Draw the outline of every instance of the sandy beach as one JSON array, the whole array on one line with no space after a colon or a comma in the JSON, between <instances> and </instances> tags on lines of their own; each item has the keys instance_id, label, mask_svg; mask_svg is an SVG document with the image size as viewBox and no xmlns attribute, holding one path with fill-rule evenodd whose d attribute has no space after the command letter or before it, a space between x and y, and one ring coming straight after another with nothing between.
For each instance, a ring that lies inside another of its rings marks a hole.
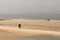
<instances>
[{"instance_id":1,"label":"sandy beach","mask_svg":"<svg viewBox=\"0 0 60 40\"><path fill-rule=\"evenodd\" d=\"M22 36L25 37L25 36L41 36L41 35L51 35L51 36L57 36L60 37L60 21L49 21L49 22L45 20L16 20L16 19L15 20L3 20L3 21L0 21L0 35L1 35L0 37L0 40L5 40L5 39L8 40L7 36L6 38L4 37L4 34L6 37L8 34L9 36L11 35L11 36L19 36L22 37ZM18 24L20 24L22 25L20 29L18 28ZM13 38L9 39L9 40L18 40ZM3 36L2 35L3 35ZM2 36L2 37L1 37ZM3 38L4 38L4 39ZM24 39L23 40L24 40Z\"/></svg>"},{"instance_id":2,"label":"sandy beach","mask_svg":"<svg viewBox=\"0 0 60 40\"><path fill-rule=\"evenodd\" d=\"M14 28L4 27L0 27L0 32L1 32L14 35L19 36L35 36L42 35L46 35L44 34L49 35L60 36L60 32L58 31L51 31L45 30L41 30L29 29L22 29Z\"/></svg>"}]
</instances>

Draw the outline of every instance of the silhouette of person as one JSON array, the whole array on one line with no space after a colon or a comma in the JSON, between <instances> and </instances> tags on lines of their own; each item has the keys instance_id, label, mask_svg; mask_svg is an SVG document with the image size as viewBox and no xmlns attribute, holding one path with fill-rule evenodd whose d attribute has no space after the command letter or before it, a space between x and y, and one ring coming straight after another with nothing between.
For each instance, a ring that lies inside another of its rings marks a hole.
<instances>
[{"instance_id":1,"label":"silhouette of person","mask_svg":"<svg viewBox=\"0 0 60 40\"><path fill-rule=\"evenodd\" d=\"M21 24L19 24L18 27L21 28Z\"/></svg>"},{"instance_id":2,"label":"silhouette of person","mask_svg":"<svg viewBox=\"0 0 60 40\"><path fill-rule=\"evenodd\" d=\"M47 21L50 21L50 19L47 19Z\"/></svg>"}]
</instances>

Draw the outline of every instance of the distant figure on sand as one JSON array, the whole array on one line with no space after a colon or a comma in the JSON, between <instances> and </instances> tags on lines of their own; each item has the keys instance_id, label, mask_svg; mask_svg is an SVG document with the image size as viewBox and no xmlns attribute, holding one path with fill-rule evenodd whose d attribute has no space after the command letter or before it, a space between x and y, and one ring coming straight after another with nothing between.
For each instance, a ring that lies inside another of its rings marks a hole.
<instances>
[{"instance_id":1,"label":"distant figure on sand","mask_svg":"<svg viewBox=\"0 0 60 40\"><path fill-rule=\"evenodd\" d=\"M21 28L21 24L19 24L18 27Z\"/></svg>"},{"instance_id":2,"label":"distant figure on sand","mask_svg":"<svg viewBox=\"0 0 60 40\"><path fill-rule=\"evenodd\" d=\"M47 21L50 21L50 19L47 19Z\"/></svg>"}]
</instances>

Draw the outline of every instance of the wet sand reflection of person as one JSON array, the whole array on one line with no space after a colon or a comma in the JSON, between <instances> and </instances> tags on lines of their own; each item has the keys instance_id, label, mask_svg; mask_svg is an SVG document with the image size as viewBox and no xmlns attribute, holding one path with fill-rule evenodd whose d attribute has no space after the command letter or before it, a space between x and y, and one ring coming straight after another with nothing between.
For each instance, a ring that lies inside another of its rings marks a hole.
<instances>
[{"instance_id":1,"label":"wet sand reflection of person","mask_svg":"<svg viewBox=\"0 0 60 40\"><path fill-rule=\"evenodd\" d=\"M21 28L21 24L19 24L18 27Z\"/></svg>"}]
</instances>

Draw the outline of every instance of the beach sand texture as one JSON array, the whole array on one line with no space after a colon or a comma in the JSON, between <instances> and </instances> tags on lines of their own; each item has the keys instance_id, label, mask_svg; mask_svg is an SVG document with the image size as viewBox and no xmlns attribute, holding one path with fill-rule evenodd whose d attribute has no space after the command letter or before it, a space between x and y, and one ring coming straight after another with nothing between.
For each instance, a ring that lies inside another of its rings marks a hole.
<instances>
[{"instance_id":1,"label":"beach sand texture","mask_svg":"<svg viewBox=\"0 0 60 40\"><path fill-rule=\"evenodd\" d=\"M3 20L5 21L0 21L0 40L60 40L60 22L54 21L49 21L49 22L45 20L41 21L43 20ZM22 25L20 29L18 28L18 24L21 24ZM47 35L47 36L46 37L46 35Z\"/></svg>"}]
</instances>

